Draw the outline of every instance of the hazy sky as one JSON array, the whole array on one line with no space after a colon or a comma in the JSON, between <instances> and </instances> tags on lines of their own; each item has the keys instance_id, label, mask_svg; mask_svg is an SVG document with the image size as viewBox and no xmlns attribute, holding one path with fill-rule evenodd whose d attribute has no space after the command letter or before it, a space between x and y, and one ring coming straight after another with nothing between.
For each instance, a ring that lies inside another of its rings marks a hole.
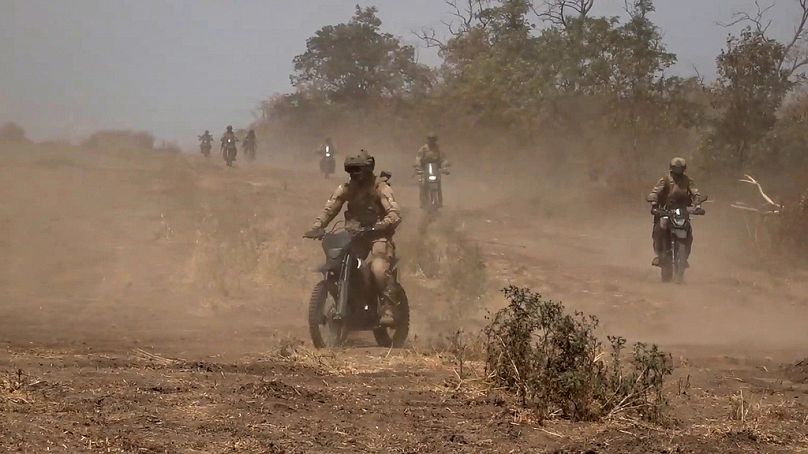
<instances>
[{"instance_id":1,"label":"hazy sky","mask_svg":"<svg viewBox=\"0 0 808 454\"><path fill-rule=\"evenodd\" d=\"M237 127L248 124L259 101L273 94L290 90L291 59L305 49L305 40L323 25L347 21L357 3L378 6L384 29L415 45L420 45L411 32L425 25L439 26L442 18L448 19L448 9L441 0L0 0L0 122L17 121L36 139L59 138L74 139L103 128L124 128L150 130L160 138L177 141L186 146L194 144L195 135L208 128L217 135L228 122ZM714 61L729 32L715 23L728 20L734 11L750 8L754 0L658 0L654 21L662 28L668 48L679 55L678 73L693 74L693 65L709 78L714 72ZM772 34L783 36L794 27L793 0L774 0ZM598 13L613 15L620 14L624 0L596 0ZM419 50L419 59L431 65L438 61L432 50Z\"/></svg>"}]
</instances>

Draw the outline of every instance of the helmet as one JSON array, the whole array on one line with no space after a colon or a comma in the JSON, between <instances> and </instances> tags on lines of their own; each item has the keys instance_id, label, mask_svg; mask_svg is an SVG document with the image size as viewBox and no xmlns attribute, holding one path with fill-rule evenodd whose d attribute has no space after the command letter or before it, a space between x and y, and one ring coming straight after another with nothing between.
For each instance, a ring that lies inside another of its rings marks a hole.
<instances>
[{"instance_id":1,"label":"helmet","mask_svg":"<svg viewBox=\"0 0 808 454\"><path fill-rule=\"evenodd\" d=\"M680 175L684 173L687 167L686 159L680 157L676 157L671 160L670 165L670 169L672 173Z\"/></svg>"},{"instance_id":2,"label":"helmet","mask_svg":"<svg viewBox=\"0 0 808 454\"><path fill-rule=\"evenodd\" d=\"M345 158L344 167L346 172L351 173L359 172L366 169L371 173L375 167L375 158L369 154L366 150L362 149L360 152L354 155L350 155Z\"/></svg>"},{"instance_id":3,"label":"helmet","mask_svg":"<svg viewBox=\"0 0 808 454\"><path fill-rule=\"evenodd\" d=\"M233 127L230 125L228 125L226 129L228 130L226 131L232 131Z\"/></svg>"},{"instance_id":4,"label":"helmet","mask_svg":"<svg viewBox=\"0 0 808 454\"><path fill-rule=\"evenodd\" d=\"M209 130L205 130L205 133L206 135L209 134Z\"/></svg>"},{"instance_id":5,"label":"helmet","mask_svg":"<svg viewBox=\"0 0 808 454\"><path fill-rule=\"evenodd\" d=\"M427 135L427 141L430 142L437 142L438 138L437 134L433 132L432 132Z\"/></svg>"}]
</instances>

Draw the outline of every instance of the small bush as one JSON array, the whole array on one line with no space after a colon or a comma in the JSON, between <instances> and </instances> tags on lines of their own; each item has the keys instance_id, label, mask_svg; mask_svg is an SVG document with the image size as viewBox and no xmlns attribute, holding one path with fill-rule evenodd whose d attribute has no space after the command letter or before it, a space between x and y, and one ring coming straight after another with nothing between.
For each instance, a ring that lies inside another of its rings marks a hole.
<instances>
[{"instance_id":1,"label":"small bush","mask_svg":"<svg viewBox=\"0 0 808 454\"><path fill-rule=\"evenodd\" d=\"M626 340L620 337L609 337L611 354L605 355L601 343L596 336L598 318L577 312L571 315L566 312L562 303L542 299L541 295L526 289L512 286L503 290L509 305L496 313L484 331L487 345L486 359L487 371L497 385L515 393L522 406L534 408L542 418L558 415L575 420L595 420L624 412L631 413L649 420L659 421L666 402L662 390L665 376L672 374L672 358L654 345L636 344L632 361L626 366L621 359Z\"/></svg>"},{"instance_id":2,"label":"small bush","mask_svg":"<svg viewBox=\"0 0 808 454\"><path fill-rule=\"evenodd\" d=\"M17 124L12 122L8 122L0 126L0 142L16 143L23 142L27 141L25 130Z\"/></svg>"}]
</instances>

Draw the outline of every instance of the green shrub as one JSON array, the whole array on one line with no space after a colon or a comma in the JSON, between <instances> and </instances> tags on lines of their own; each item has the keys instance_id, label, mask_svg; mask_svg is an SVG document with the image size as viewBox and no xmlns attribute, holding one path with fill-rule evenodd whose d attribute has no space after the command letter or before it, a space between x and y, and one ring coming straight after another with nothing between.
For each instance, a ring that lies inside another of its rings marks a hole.
<instances>
[{"instance_id":1,"label":"green shrub","mask_svg":"<svg viewBox=\"0 0 808 454\"><path fill-rule=\"evenodd\" d=\"M598 318L578 312L568 315L562 303L543 299L540 295L528 289L511 286L503 290L509 304L494 315L484 332L487 346L486 359L487 371L497 386L514 393L522 406L534 408L541 417L561 416L575 420L595 420L625 412L658 422L667 403L663 394L664 378L672 373L672 360L669 354L660 351L656 345L636 344L631 362L626 366L621 359L626 340L620 337L609 337L611 354L605 356L601 342L596 336Z\"/></svg>"}]
</instances>

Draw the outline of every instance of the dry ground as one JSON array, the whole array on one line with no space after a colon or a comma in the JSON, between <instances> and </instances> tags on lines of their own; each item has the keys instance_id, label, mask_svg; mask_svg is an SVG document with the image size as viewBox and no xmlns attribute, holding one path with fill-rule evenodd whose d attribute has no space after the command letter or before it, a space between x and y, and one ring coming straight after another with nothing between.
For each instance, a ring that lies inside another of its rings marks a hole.
<instances>
[{"instance_id":1,"label":"dry ground","mask_svg":"<svg viewBox=\"0 0 808 454\"><path fill-rule=\"evenodd\" d=\"M696 253L687 286L662 286L649 264L649 226L641 207L598 208L599 202L548 177L545 183L488 174L482 177L460 169L447 180L447 211L430 226L417 219L413 182L396 170L393 182L408 219L398 238L405 284L413 302L412 348L393 352L371 346L369 337L358 335L346 349L315 352L306 346L305 303L320 256L318 245L299 238L335 184L315 175L316 162L245 165L234 169L193 156L160 155L131 150L91 151L54 146L0 147L2 200L0 212L0 450L34 452L594 452L808 452L808 366L795 364L806 355L808 299L807 275L742 253L733 216L716 201L709 216L698 220ZM588 425L553 420L542 425L474 378L482 368L469 357L471 374L459 383L457 358L442 348L448 335L461 328L472 334L483 324L484 311L504 304L495 291L507 283L524 284L601 318L603 333L659 343L674 353L677 369L668 386L671 406L669 421L659 428L628 419Z\"/></svg>"}]
</instances>

